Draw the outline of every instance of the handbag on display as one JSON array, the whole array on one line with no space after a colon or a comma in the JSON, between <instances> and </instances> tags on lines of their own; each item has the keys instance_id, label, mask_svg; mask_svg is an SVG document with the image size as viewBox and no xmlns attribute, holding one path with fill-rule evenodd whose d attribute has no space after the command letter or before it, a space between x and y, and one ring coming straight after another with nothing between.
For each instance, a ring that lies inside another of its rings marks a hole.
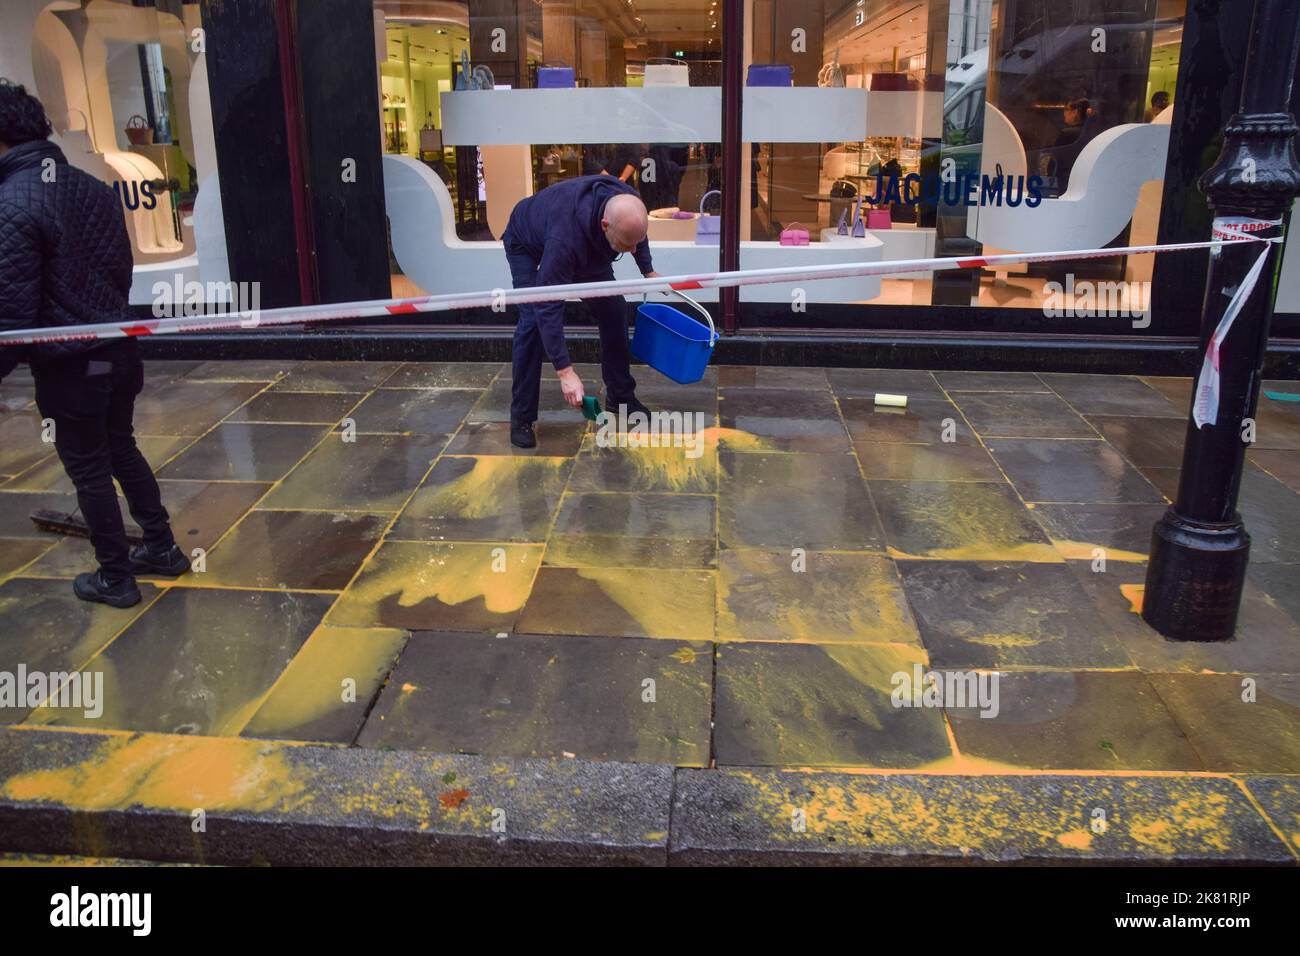
<instances>
[{"instance_id":1,"label":"handbag on display","mask_svg":"<svg viewBox=\"0 0 1300 956\"><path fill-rule=\"evenodd\" d=\"M854 208L852 238L865 238L866 234L864 221L861 215L861 210L863 197L859 196Z\"/></svg>"},{"instance_id":2,"label":"handbag on display","mask_svg":"<svg viewBox=\"0 0 1300 956\"><path fill-rule=\"evenodd\" d=\"M788 227L782 230L780 234L780 245L785 246L809 246L810 236L808 229L799 228L795 228L796 225L802 225L797 220Z\"/></svg>"},{"instance_id":3,"label":"handbag on display","mask_svg":"<svg viewBox=\"0 0 1300 956\"><path fill-rule=\"evenodd\" d=\"M574 88L576 85L574 68L566 66L539 66L537 72L537 89L563 89Z\"/></svg>"},{"instance_id":4,"label":"handbag on display","mask_svg":"<svg viewBox=\"0 0 1300 956\"><path fill-rule=\"evenodd\" d=\"M748 67L746 85L752 87L793 87L793 67L788 64L752 64Z\"/></svg>"},{"instance_id":5,"label":"handbag on display","mask_svg":"<svg viewBox=\"0 0 1300 956\"><path fill-rule=\"evenodd\" d=\"M867 228L874 230L887 230L892 228L890 209L887 207L872 209L868 211L867 218Z\"/></svg>"},{"instance_id":6,"label":"handbag on display","mask_svg":"<svg viewBox=\"0 0 1300 956\"><path fill-rule=\"evenodd\" d=\"M710 196L717 195L721 200L721 194L719 190L711 190L702 196L700 204L700 216L697 222L695 244L716 246L720 245L720 231L721 217L705 214L704 209L705 203Z\"/></svg>"},{"instance_id":7,"label":"handbag on display","mask_svg":"<svg viewBox=\"0 0 1300 956\"><path fill-rule=\"evenodd\" d=\"M153 144L154 131L143 116L137 114L130 117L124 131L130 144L134 146L149 145Z\"/></svg>"},{"instance_id":8,"label":"handbag on display","mask_svg":"<svg viewBox=\"0 0 1300 956\"><path fill-rule=\"evenodd\" d=\"M685 61L673 58L647 58L645 67L643 83L643 87L689 87L689 69Z\"/></svg>"}]
</instances>

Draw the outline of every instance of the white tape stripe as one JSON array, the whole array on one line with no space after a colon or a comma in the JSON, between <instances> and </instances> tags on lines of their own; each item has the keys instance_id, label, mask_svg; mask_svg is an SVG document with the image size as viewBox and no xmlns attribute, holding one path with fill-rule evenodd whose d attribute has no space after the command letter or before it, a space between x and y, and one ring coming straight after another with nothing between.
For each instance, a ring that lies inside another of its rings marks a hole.
<instances>
[{"instance_id":1,"label":"white tape stripe","mask_svg":"<svg viewBox=\"0 0 1300 956\"><path fill-rule=\"evenodd\" d=\"M1242 232L1237 238L1163 245L904 260L778 268L598 282L366 301L327 306L295 307L200 316L155 318L135 321L0 332L0 345L27 345L315 323L472 308L488 308L565 300L634 295L680 289L720 288L951 269L994 267L1000 265L1205 249L1236 241L1270 241Z\"/></svg>"}]
</instances>

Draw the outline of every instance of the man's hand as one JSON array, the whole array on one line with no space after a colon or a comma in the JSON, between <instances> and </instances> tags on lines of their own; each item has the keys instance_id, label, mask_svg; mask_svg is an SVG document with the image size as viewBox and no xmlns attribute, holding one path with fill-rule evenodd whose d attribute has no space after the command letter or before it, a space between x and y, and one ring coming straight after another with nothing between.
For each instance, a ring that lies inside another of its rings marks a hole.
<instances>
[{"instance_id":1,"label":"man's hand","mask_svg":"<svg viewBox=\"0 0 1300 956\"><path fill-rule=\"evenodd\" d=\"M652 272L644 274L644 278L658 278L662 276L657 272Z\"/></svg>"},{"instance_id":2,"label":"man's hand","mask_svg":"<svg viewBox=\"0 0 1300 956\"><path fill-rule=\"evenodd\" d=\"M570 406L581 407L584 396L584 388L580 378L571 365L558 373L564 399Z\"/></svg>"}]
</instances>

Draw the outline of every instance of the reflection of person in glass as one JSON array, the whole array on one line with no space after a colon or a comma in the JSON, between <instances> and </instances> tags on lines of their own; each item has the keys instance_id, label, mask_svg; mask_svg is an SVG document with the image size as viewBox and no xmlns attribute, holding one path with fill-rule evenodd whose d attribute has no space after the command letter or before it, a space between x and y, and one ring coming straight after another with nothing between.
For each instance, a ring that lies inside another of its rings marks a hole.
<instances>
[{"instance_id":1,"label":"reflection of person in glass","mask_svg":"<svg viewBox=\"0 0 1300 956\"><path fill-rule=\"evenodd\" d=\"M520 201L514 208L502 239L515 288L613 280L612 263L624 253L632 253L643 276L655 277L648 242L648 213L636 190L610 175L595 175L562 181ZM571 363L564 340L564 301L520 305L513 345L513 379L511 413L511 442L525 448L536 446L533 423L537 420L543 359L549 357L557 373L566 403L581 408L585 388ZM631 374L626 301L620 296L584 300L598 324L606 405L617 414L619 405L626 405L625 414L650 411L635 398L635 381Z\"/></svg>"},{"instance_id":2,"label":"reflection of person in glass","mask_svg":"<svg viewBox=\"0 0 1300 956\"><path fill-rule=\"evenodd\" d=\"M1144 118L1144 122L1150 123L1168 107L1170 103L1170 97L1168 91L1156 91L1151 98L1151 105Z\"/></svg>"},{"instance_id":3,"label":"reflection of person in glass","mask_svg":"<svg viewBox=\"0 0 1300 956\"><path fill-rule=\"evenodd\" d=\"M133 258L121 200L113 189L70 165L59 147L47 140L53 130L42 105L21 87L0 79L0 331L132 320L128 297L133 278ZM100 568L76 576L72 590L81 599L126 609L142 601L135 574L177 576L191 570L187 556L177 547L156 479L133 437L134 403L145 381L136 338L107 339L34 345L20 355L31 367L39 416L52 424L54 448L74 488ZM130 550L114 484L115 478L144 537L144 544ZM13 346L0 347L0 380L20 356Z\"/></svg>"},{"instance_id":4,"label":"reflection of person in glass","mask_svg":"<svg viewBox=\"0 0 1300 956\"><path fill-rule=\"evenodd\" d=\"M1083 130L1085 122L1089 114L1090 104L1086 98L1079 98L1066 104L1064 111L1064 124L1054 144L1056 146L1062 146L1070 144L1078 140Z\"/></svg>"},{"instance_id":5,"label":"reflection of person in glass","mask_svg":"<svg viewBox=\"0 0 1300 956\"><path fill-rule=\"evenodd\" d=\"M603 174L613 176L625 183L629 182L635 171L631 150L625 146L617 144L589 145L584 150L584 174L589 175Z\"/></svg>"}]
</instances>

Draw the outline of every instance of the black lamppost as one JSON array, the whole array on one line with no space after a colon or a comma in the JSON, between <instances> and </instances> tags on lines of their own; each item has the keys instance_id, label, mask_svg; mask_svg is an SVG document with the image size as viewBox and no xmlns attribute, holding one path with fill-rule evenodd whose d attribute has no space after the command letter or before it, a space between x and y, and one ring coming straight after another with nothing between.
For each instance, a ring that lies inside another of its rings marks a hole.
<instances>
[{"instance_id":1,"label":"black lamppost","mask_svg":"<svg viewBox=\"0 0 1300 956\"><path fill-rule=\"evenodd\" d=\"M1188 423L1177 501L1154 526L1142 617L1168 639L1188 641L1224 641L1232 638L1244 586L1250 540L1236 507L1247 445L1250 441L1272 311L1281 244L1238 241L1222 245L1211 253L1202 312L1201 352L1203 359L1229 302L1262 253L1267 256L1256 283L1218 351L1220 382L1215 424ZM1292 144L1298 125L1288 110L1300 39L1300 4L1293 0L1255 0L1240 108L1226 125L1223 152L1199 183L1216 215L1216 226L1233 226L1228 217L1269 222L1282 220L1300 189L1300 171ZM1265 239L1282 235L1281 225L1253 229L1251 234ZM1193 412L1203 396L1193 394Z\"/></svg>"}]
</instances>

